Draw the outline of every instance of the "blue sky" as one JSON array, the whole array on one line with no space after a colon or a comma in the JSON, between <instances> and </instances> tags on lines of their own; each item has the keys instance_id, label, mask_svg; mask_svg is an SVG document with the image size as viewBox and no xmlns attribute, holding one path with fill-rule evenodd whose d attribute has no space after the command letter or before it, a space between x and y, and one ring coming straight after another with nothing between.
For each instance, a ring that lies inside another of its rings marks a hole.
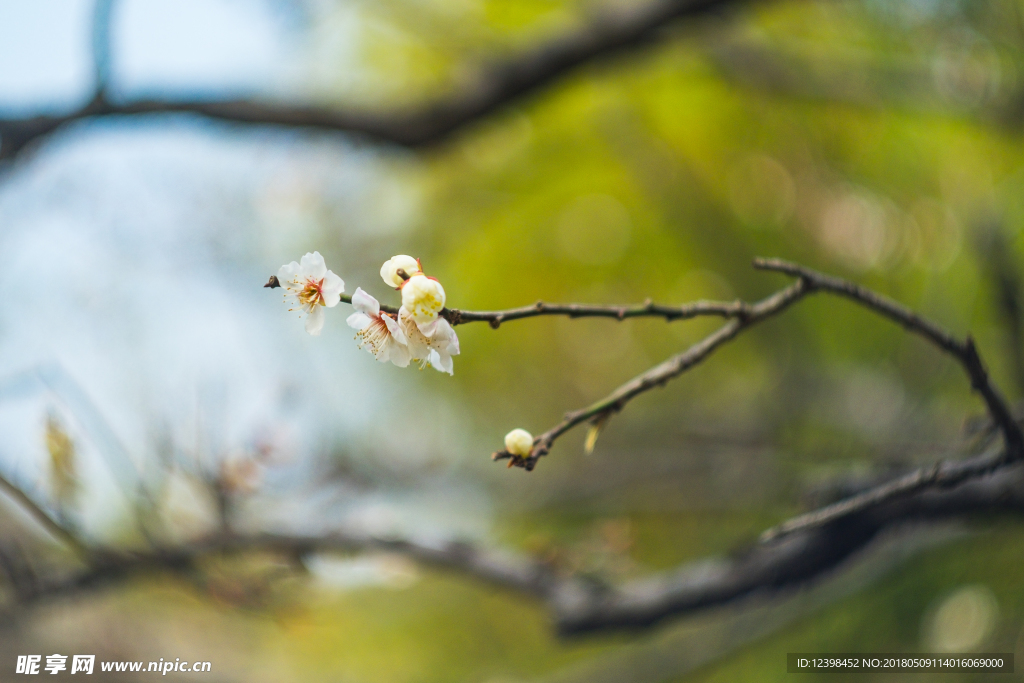
<instances>
[{"instance_id":1,"label":"blue sky","mask_svg":"<svg viewBox=\"0 0 1024 683\"><path fill-rule=\"evenodd\" d=\"M295 67L299 42L293 25L281 20L281 8L260 0L121 0L116 3L112 22L113 88L121 96L160 93L193 96L216 92L254 93L272 89ZM1 0L0 13L0 110L28 112L69 108L88 98L93 88L91 49L92 0Z\"/></svg>"},{"instance_id":2,"label":"blue sky","mask_svg":"<svg viewBox=\"0 0 1024 683\"><path fill-rule=\"evenodd\" d=\"M279 266L323 245L325 233L344 234L351 244L399 244L416 219L417 193L394 169L412 163L351 145L346 138L257 128L236 128L184 116L86 122L50 138L0 176L0 286L6 295L0 313L0 467L41 498L47 497L49 476L42 432L47 412L58 412L82 449L83 523L97 535L121 518L117 466L110 468L110 445L87 412L96 411L139 470L151 465L156 436L169 436L182 457L212 460L240 455L265 438L277 444L288 482L311 476L311 459L340 445L356 455L400 454L406 464L455 453L450 435L457 413L436 398L411 413L425 376L376 363L353 343L344 305L330 311L323 336L310 339L274 293L260 287ZM264 0L122 0L116 4L113 47L115 96L234 94L274 94L297 89L294 76L308 57L299 22L289 22L278 5ZM0 112L24 114L73 108L91 95L90 28L92 3L86 0L2 0L0 10ZM451 529L469 518L478 526L488 515L453 514L482 504L478 493L455 494L449 481L444 496L423 495L431 486L424 482L413 498L351 497L329 519L372 517L384 525L410 523ZM359 254L354 248L327 263L346 280L347 292L368 284L348 276L356 265L373 274L392 253ZM63 390L44 381L49 372L67 379ZM81 407L68 384L77 386L92 408ZM400 417L406 430L382 427Z\"/></svg>"}]
</instances>

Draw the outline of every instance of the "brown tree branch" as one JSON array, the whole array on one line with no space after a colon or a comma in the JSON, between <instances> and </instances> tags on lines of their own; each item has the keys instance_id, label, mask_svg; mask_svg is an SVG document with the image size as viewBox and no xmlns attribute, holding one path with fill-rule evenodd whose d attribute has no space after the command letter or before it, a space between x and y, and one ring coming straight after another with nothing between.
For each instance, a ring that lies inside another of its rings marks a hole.
<instances>
[{"instance_id":1,"label":"brown tree branch","mask_svg":"<svg viewBox=\"0 0 1024 683\"><path fill-rule=\"evenodd\" d=\"M338 533L321 536L293 536L277 534L225 535L174 548L160 548L144 553L109 556L88 569L64 578L34 581L23 588L18 603L9 609L17 610L115 585L142 576L165 573L192 574L206 557L253 552L272 552L300 559L315 553L381 551L399 553L429 566L455 571L499 587L532 596L548 606L559 633L566 635L609 630L646 628L665 619L732 602L753 595L771 596L827 575L870 544L880 531L907 522L941 520L969 515L1024 512L1024 472L1018 464L985 477L971 479L954 488L925 490L861 510L816 526L801 528L782 538L756 544L729 557L685 564L672 571L617 586L598 583L592 579L561 575L548 564L512 554L480 549L461 542L435 543Z\"/></svg>"},{"instance_id":2,"label":"brown tree branch","mask_svg":"<svg viewBox=\"0 0 1024 683\"><path fill-rule=\"evenodd\" d=\"M961 341L935 324L896 302L854 283L820 273L796 264L778 259L755 259L754 268L780 272L799 278L799 282L805 282L812 291L824 291L845 297L899 324L909 331L922 336L959 361L970 379L972 388L981 395L991 416L1002 432L1006 446L1003 456L1008 463L1024 458L1024 434L1014 418L1008 405L996 387L992 383L970 335Z\"/></svg>"},{"instance_id":3,"label":"brown tree branch","mask_svg":"<svg viewBox=\"0 0 1024 683\"><path fill-rule=\"evenodd\" d=\"M30 143L78 120L101 117L185 113L240 124L270 125L356 133L375 141L416 148L440 144L467 126L540 91L585 64L641 46L657 38L660 30L669 23L686 18L697 18L742 4L745 0L653 0L637 8L623 9L594 20L583 30L564 36L488 70L472 88L449 99L437 100L415 111L396 113L353 112L312 106L299 106L242 100L217 102L148 100L120 103L109 102L100 90L100 95L79 110L60 116L40 116L28 118L0 118L0 159L13 157Z\"/></svg>"},{"instance_id":4,"label":"brown tree branch","mask_svg":"<svg viewBox=\"0 0 1024 683\"><path fill-rule=\"evenodd\" d=\"M514 455L504 450L494 453L491 459L498 460L510 459L509 466L516 466L532 471L539 459L548 453L555 440L563 434L583 422L605 420L613 413L622 409L628 401L645 392L663 385L701 362L722 345L735 337L742 331L780 312L807 294L809 290L802 280L756 303L737 307L741 314L683 352L672 357L621 386L604 398L585 408L567 413L561 422L534 439L534 446L529 456Z\"/></svg>"},{"instance_id":5,"label":"brown tree branch","mask_svg":"<svg viewBox=\"0 0 1024 683\"><path fill-rule=\"evenodd\" d=\"M202 559L215 555L268 551L300 559L312 553L382 550L404 554L426 564L463 573L541 599L550 607L560 633L569 634L600 630L647 627L668 617L722 604L759 593L771 593L806 583L829 572L864 547L883 529L906 521L940 519L967 514L1024 511L1024 477L1017 448L1020 429L996 389L992 386L970 338L963 341L897 303L860 286L785 261L758 259L754 266L793 275L797 282L754 304L737 306L732 319L704 340L626 384L595 405L572 414L534 443L550 446L552 440L580 422L606 416L635 396L686 371L746 328L781 311L808 294L821 291L844 296L928 339L960 362L985 401L1006 442L1003 450L921 469L763 532L761 542L729 558L685 565L672 572L614 587L580 576L561 576L548 564L455 542L433 543L338 533L321 536L291 536L275 534L237 535L227 532L194 544L131 554L93 554L91 568L63 579L35 582L28 593L21 587L20 604L25 605L124 580L145 573L167 571L190 574L198 570ZM521 462L535 461L541 454L535 453Z\"/></svg>"},{"instance_id":6,"label":"brown tree branch","mask_svg":"<svg viewBox=\"0 0 1024 683\"><path fill-rule=\"evenodd\" d=\"M763 532L760 540L767 542L799 530L823 526L868 509L928 488L950 488L967 480L983 476L999 470L1012 462L1006 458L1004 453L979 455L965 460L940 462L930 466L919 468L905 475L835 503L793 518Z\"/></svg>"},{"instance_id":7,"label":"brown tree branch","mask_svg":"<svg viewBox=\"0 0 1024 683\"><path fill-rule=\"evenodd\" d=\"M316 553L391 552L403 555L429 566L461 572L486 582L536 596L545 596L554 577L548 565L506 553L478 549L468 544L456 541L441 543L405 539L383 538L338 532L319 536L296 536L267 533L248 535L225 534L214 536L192 544L154 549L144 552L108 555L85 571L46 582L40 581L35 592L22 599L22 607L41 601L69 596L79 592L116 584L141 576L162 572L192 573L203 559L218 556L257 552L269 552L300 559Z\"/></svg>"},{"instance_id":8,"label":"brown tree branch","mask_svg":"<svg viewBox=\"0 0 1024 683\"><path fill-rule=\"evenodd\" d=\"M554 607L559 631L565 635L611 629L648 627L664 619L759 594L768 596L822 577L864 548L883 530L905 522L942 520L968 515L1024 512L1024 474L1018 464L990 476L968 481L953 489L924 491L855 513L822 526L805 528L773 541L752 546L728 559L686 565L672 572L612 589L598 589L560 584L549 599Z\"/></svg>"},{"instance_id":9,"label":"brown tree branch","mask_svg":"<svg viewBox=\"0 0 1024 683\"><path fill-rule=\"evenodd\" d=\"M798 278L796 283L753 305L737 305L738 316L682 353L672 357L621 386L606 397L588 407L567 413L561 422L534 439L534 447L528 456L515 455L503 450L493 453L492 460L509 460L509 466L519 466L531 472L539 459L548 453L554 441L563 434L584 421L600 426L631 399L678 376L700 362L721 345L752 325L783 310L806 295L818 291L833 293L850 299L924 337L958 360L969 376L972 388L981 395L993 419L1002 432L1006 446L1001 465L1024 458L1024 435L1000 393L991 382L971 337L961 341L948 332L894 301L851 282L823 274L784 260L757 258L753 264L755 268L785 273ZM941 473L920 473L919 477L930 485L940 485L948 477L955 477L951 465ZM922 486L909 480L903 484L907 493ZM992 467L979 465L972 477L991 471Z\"/></svg>"},{"instance_id":10,"label":"brown tree branch","mask_svg":"<svg viewBox=\"0 0 1024 683\"><path fill-rule=\"evenodd\" d=\"M704 300L676 305L656 304L648 300L640 304L606 305L572 303L560 304L539 301L532 305L497 311L473 311L451 308L443 308L439 314L453 326L475 322L486 322L495 330L504 322L542 316L562 316L570 318L599 317L612 318L621 321L628 318L649 317L663 318L669 322L704 316L731 318L742 318L751 314L751 305L740 300L728 301L712 301ZM400 307L379 303L380 310L393 315L398 315ZM271 276L264 288L277 288L281 286L276 276ZM340 302L352 304L352 295L341 294Z\"/></svg>"},{"instance_id":11,"label":"brown tree branch","mask_svg":"<svg viewBox=\"0 0 1024 683\"><path fill-rule=\"evenodd\" d=\"M455 309L445 309L440 313L453 325L475 322L488 322L491 327L496 329L504 322L540 316L562 316L571 318L602 317L620 320L639 317L660 317L668 321L683 320L701 316L714 316L726 318L746 317L750 312L750 305L740 300L730 302L703 300L676 306L656 304L648 300L641 304L617 305L569 304L555 304L539 301L533 305L499 311L466 311Z\"/></svg>"}]
</instances>

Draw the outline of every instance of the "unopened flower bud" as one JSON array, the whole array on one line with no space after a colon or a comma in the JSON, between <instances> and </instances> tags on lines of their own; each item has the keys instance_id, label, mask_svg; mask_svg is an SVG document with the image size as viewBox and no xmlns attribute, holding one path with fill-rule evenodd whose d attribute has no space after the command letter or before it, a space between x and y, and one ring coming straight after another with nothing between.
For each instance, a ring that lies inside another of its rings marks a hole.
<instances>
[{"instance_id":1,"label":"unopened flower bud","mask_svg":"<svg viewBox=\"0 0 1024 683\"><path fill-rule=\"evenodd\" d=\"M396 289L400 288L405 280L416 274L420 274L421 270L418 260L408 255L396 255L384 263L380 271L380 274L385 283ZM404 271L405 277L403 277L399 274L399 270Z\"/></svg>"},{"instance_id":2,"label":"unopened flower bud","mask_svg":"<svg viewBox=\"0 0 1024 683\"><path fill-rule=\"evenodd\" d=\"M510 454L525 457L529 456L533 447L533 436L524 429L518 428L509 432L505 437L505 443L506 449Z\"/></svg>"},{"instance_id":3,"label":"unopened flower bud","mask_svg":"<svg viewBox=\"0 0 1024 683\"><path fill-rule=\"evenodd\" d=\"M410 278L402 287L402 305L414 321L427 336L433 335L433 323L437 320L439 312L444 308L446 299L444 290L440 283L421 274L417 274Z\"/></svg>"}]
</instances>

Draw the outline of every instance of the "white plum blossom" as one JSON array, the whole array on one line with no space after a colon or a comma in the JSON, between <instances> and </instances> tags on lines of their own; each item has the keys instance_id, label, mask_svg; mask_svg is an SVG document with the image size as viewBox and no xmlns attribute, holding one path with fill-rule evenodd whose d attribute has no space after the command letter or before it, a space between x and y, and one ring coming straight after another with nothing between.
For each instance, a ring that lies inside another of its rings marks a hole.
<instances>
[{"instance_id":1,"label":"white plum blossom","mask_svg":"<svg viewBox=\"0 0 1024 683\"><path fill-rule=\"evenodd\" d=\"M505 437L505 444L507 452L513 455L524 457L529 456L533 447L534 437L527 431L520 428L516 428L509 432Z\"/></svg>"},{"instance_id":2,"label":"white plum blossom","mask_svg":"<svg viewBox=\"0 0 1024 683\"><path fill-rule=\"evenodd\" d=\"M406 310L421 332L429 338L433 335L435 325L439 322L438 314L444 308L446 299L444 290L439 281L420 274L412 277L402 285L402 308Z\"/></svg>"},{"instance_id":3,"label":"white plum blossom","mask_svg":"<svg viewBox=\"0 0 1024 683\"><path fill-rule=\"evenodd\" d=\"M365 348L380 362L390 361L398 367L406 367L410 361L410 351L408 347L406 335L396 320L389 314L380 310L379 302L359 287L352 297L352 306L357 311L348 317L347 324L356 330L360 348Z\"/></svg>"},{"instance_id":4,"label":"white plum blossom","mask_svg":"<svg viewBox=\"0 0 1024 683\"><path fill-rule=\"evenodd\" d=\"M399 289L405 281L414 275L423 273L418 259L405 255L396 255L384 263L380 270L380 274L385 283L389 286L395 289ZM398 274L399 269L405 273L405 278Z\"/></svg>"},{"instance_id":5,"label":"white plum blossom","mask_svg":"<svg viewBox=\"0 0 1024 683\"><path fill-rule=\"evenodd\" d=\"M421 361L421 369L429 364L439 371L453 374L453 363L452 356L460 354L458 337L448 321L443 318L438 318L432 326L432 334L428 336L424 333L404 305L399 311L399 323L407 338L409 352L413 360Z\"/></svg>"},{"instance_id":6,"label":"white plum blossom","mask_svg":"<svg viewBox=\"0 0 1024 683\"><path fill-rule=\"evenodd\" d=\"M292 262L280 268L277 275L278 283L286 290L285 299L307 314L305 329L311 335L319 335L324 325L324 316L323 307L333 307L337 305L344 290L344 283L342 279L326 268L323 257L317 252L304 254L300 262Z\"/></svg>"}]
</instances>

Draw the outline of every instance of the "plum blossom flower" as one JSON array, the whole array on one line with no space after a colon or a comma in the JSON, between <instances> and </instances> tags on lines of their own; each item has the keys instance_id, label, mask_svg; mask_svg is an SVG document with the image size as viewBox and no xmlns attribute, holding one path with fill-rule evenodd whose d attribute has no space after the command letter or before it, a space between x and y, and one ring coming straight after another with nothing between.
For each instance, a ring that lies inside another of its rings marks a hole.
<instances>
[{"instance_id":1,"label":"plum blossom flower","mask_svg":"<svg viewBox=\"0 0 1024 683\"><path fill-rule=\"evenodd\" d=\"M410 352L406 335L396 320L389 314L380 310L379 302L359 287L352 297L352 304L356 312L348 317L347 324L356 330L360 348L365 348L380 362L390 361L398 367L406 367L410 361Z\"/></svg>"},{"instance_id":2,"label":"plum blossom flower","mask_svg":"<svg viewBox=\"0 0 1024 683\"><path fill-rule=\"evenodd\" d=\"M280 286L286 289L285 299L307 314L305 329L311 335L319 335L324 325L324 316L323 307L335 307L339 302L345 285L342 279L326 268L323 257L317 252L304 254L300 262L292 262L281 267L277 275Z\"/></svg>"},{"instance_id":3,"label":"plum blossom flower","mask_svg":"<svg viewBox=\"0 0 1024 683\"><path fill-rule=\"evenodd\" d=\"M533 448L534 437L527 431L520 428L516 428L509 432L505 437L505 442L506 450L511 454L517 456L525 457L529 456Z\"/></svg>"},{"instance_id":4,"label":"plum blossom flower","mask_svg":"<svg viewBox=\"0 0 1024 683\"><path fill-rule=\"evenodd\" d=\"M404 283L401 288L402 296L402 308L406 310L421 332L427 337L431 337L439 320L438 315L444 307L446 299L444 289L438 281L421 274L413 276Z\"/></svg>"},{"instance_id":5,"label":"plum blossom flower","mask_svg":"<svg viewBox=\"0 0 1024 683\"><path fill-rule=\"evenodd\" d=\"M440 317L435 321L431 335L425 335L408 310L403 306L399 311L399 323L407 338L409 351L413 360L421 361L421 369L429 364L439 371L453 374L453 365L452 356L460 353L459 343L456 333L446 319Z\"/></svg>"},{"instance_id":6,"label":"plum blossom flower","mask_svg":"<svg viewBox=\"0 0 1024 683\"><path fill-rule=\"evenodd\" d=\"M380 274L385 283L389 286L395 289L400 289L405 281L414 275L423 273L418 259L412 257L407 255L396 255L384 263L380 270ZM404 272L405 277L403 277L397 272L400 270Z\"/></svg>"}]
</instances>

